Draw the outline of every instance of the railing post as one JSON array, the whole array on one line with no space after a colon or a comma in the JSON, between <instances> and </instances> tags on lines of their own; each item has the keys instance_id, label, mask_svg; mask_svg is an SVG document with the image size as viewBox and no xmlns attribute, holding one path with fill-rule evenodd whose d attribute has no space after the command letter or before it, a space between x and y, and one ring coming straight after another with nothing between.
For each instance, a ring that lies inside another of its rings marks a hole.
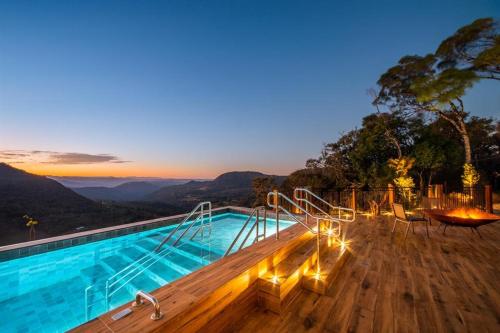
<instances>
[{"instance_id":1,"label":"railing post","mask_svg":"<svg viewBox=\"0 0 500 333\"><path fill-rule=\"evenodd\" d=\"M352 189L352 197L351 201L352 199L351 207L355 212L356 210L356 205L357 207L356 200L356 189L354 186Z\"/></svg>"},{"instance_id":2,"label":"railing post","mask_svg":"<svg viewBox=\"0 0 500 333\"><path fill-rule=\"evenodd\" d=\"M264 227L263 225L264 231L264 238L266 238L267 222L267 210L264 206Z\"/></svg>"},{"instance_id":3,"label":"railing post","mask_svg":"<svg viewBox=\"0 0 500 333\"><path fill-rule=\"evenodd\" d=\"M279 239L279 202L278 191L276 190L274 190L274 202L276 218L276 239Z\"/></svg>"},{"instance_id":4,"label":"railing post","mask_svg":"<svg viewBox=\"0 0 500 333\"><path fill-rule=\"evenodd\" d=\"M438 204L438 208L444 208L445 204L444 206L443 188L443 184L436 184L435 187L435 196L437 200Z\"/></svg>"},{"instance_id":5,"label":"railing post","mask_svg":"<svg viewBox=\"0 0 500 333\"><path fill-rule=\"evenodd\" d=\"M394 185L392 184L388 184L388 201L390 210L392 210L392 206L394 202Z\"/></svg>"},{"instance_id":6,"label":"railing post","mask_svg":"<svg viewBox=\"0 0 500 333\"><path fill-rule=\"evenodd\" d=\"M105 290L105 301L106 311L109 311L109 284L109 280L106 281Z\"/></svg>"},{"instance_id":7,"label":"railing post","mask_svg":"<svg viewBox=\"0 0 500 333\"><path fill-rule=\"evenodd\" d=\"M257 209L256 214L256 242L258 242L259 234L259 209Z\"/></svg>"},{"instance_id":8,"label":"railing post","mask_svg":"<svg viewBox=\"0 0 500 333\"><path fill-rule=\"evenodd\" d=\"M492 186L490 185L485 185L484 188L485 207L485 210L490 213L493 213L493 209L492 192Z\"/></svg>"},{"instance_id":9,"label":"railing post","mask_svg":"<svg viewBox=\"0 0 500 333\"><path fill-rule=\"evenodd\" d=\"M307 213L309 213L309 209L310 195L307 191L305 195L306 197L306 223L308 226L309 222L309 218ZM310 187L308 186L304 187L308 190L310 190Z\"/></svg>"},{"instance_id":10,"label":"railing post","mask_svg":"<svg viewBox=\"0 0 500 333\"><path fill-rule=\"evenodd\" d=\"M434 190L434 186L433 185L429 185L427 188L427 194L428 198L435 198Z\"/></svg>"}]
</instances>

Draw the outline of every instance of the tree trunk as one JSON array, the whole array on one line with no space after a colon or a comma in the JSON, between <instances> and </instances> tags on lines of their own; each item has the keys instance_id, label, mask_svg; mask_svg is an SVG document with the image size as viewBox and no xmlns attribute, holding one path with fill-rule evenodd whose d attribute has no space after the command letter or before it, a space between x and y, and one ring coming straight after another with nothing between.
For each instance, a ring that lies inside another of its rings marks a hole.
<instances>
[{"instance_id":1,"label":"tree trunk","mask_svg":"<svg viewBox=\"0 0 500 333\"><path fill-rule=\"evenodd\" d=\"M438 114L446 120L450 122L457 130L461 136L463 141L465 153L465 163L471 164L472 160L471 154L472 155L469 135L466 127L465 120L466 114L464 110L463 101L459 98L457 98L459 105L457 105L451 101L449 103L451 109L452 114L454 114L454 117L449 115L442 111L438 111Z\"/></svg>"},{"instance_id":2,"label":"tree trunk","mask_svg":"<svg viewBox=\"0 0 500 333\"><path fill-rule=\"evenodd\" d=\"M465 163L471 164L472 162L472 157L470 140L465 124L466 123L462 120L460 123L461 129L461 134L464 145L465 153Z\"/></svg>"},{"instance_id":3,"label":"tree trunk","mask_svg":"<svg viewBox=\"0 0 500 333\"><path fill-rule=\"evenodd\" d=\"M423 173L422 171L418 173L419 177L419 184L420 190L421 190L423 194L424 192L424 184Z\"/></svg>"}]
</instances>

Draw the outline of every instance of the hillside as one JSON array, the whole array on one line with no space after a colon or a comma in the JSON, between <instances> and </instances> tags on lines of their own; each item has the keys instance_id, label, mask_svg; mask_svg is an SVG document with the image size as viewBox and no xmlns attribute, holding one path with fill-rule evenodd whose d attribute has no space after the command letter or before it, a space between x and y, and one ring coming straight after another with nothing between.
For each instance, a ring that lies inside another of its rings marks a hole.
<instances>
[{"instance_id":1,"label":"hillside","mask_svg":"<svg viewBox=\"0 0 500 333\"><path fill-rule=\"evenodd\" d=\"M139 182L147 182L158 186L159 188L165 186L183 184L193 179L160 178L156 177L93 177L71 176L46 176L57 181L66 187L73 189L75 188L96 187L101 187L112 188L126 183Z\"/></svg>"},{"instance_id":2,"label":"hillside","mask_svg":"<svg viewBox=\"0 0 500 333\"><path fill-rule=\"evenodd\" d=\"M37 238L43 238L77 231L97 228L136 221L143 219L159 217L181 212L179 208L164 204L138 204L116 205L110 204L102 205L91 200L83 197L53 180L46 177L34 175L12 167L4 163L0 163L0 231L0 245L23 241L27 241L27 228L22 216L27 214L41 222L37 227Z\"/></svg>"},{"instance_id":3,"label":"hillside","mask_svg":"<svg viewBox=\"0 0 500 333\"><path fill-rule=\"evenodd\" d=\"M191 207L201 201L212 201L212 203L219 206L226 205L231 205L250 206L254 200L254 196L252 182L255 178L268 176L259 172L245 171L243 172L231 172L220 175L212 181L192 181L182 185L177 185L164 187L146 197L145 200L162 202L172 204L181 207ZM281 184L286 177L280 176L270 176L275 178L276 183Z\"/></svg>"},{"instance_id":4,"label":"hillside","mask_svg":"<svg viewBox=\"0 0 500 333\"><path fill-rule=\"evenodd\" d=\"M105 187L101 186L97 187L90 187L72 188L73 191L85 197L95 201L136 201L141 199L147 195L161 188L161 186L157 184L143 181L137 182L129 182L113 187Z\"/></svg>"}]
</instances>

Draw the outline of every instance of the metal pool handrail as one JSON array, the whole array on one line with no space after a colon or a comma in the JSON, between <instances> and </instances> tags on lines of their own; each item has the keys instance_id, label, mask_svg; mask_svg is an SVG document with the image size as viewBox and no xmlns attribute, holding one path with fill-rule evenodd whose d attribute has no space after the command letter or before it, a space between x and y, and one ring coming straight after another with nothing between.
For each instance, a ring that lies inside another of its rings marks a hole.
<instances>
[{"instance_id":1,"label":"metal pool handrail","mask_svg":"<svg viewBox=\"0 0 500 333\"><path fill-rule=\"evenodd\" d=\"M205 227L204 219L208 214L208 224L211 229L212 211L211 202L200 202L183 220L176 228L172 230L154 250L128 265L107 279L105 283L105 298L106 308L109 308L109 301L110 297L120 290L139 275L175 249L175 247L191 228L194 225L201 219L200 225L196 231L195 235L200 229ZM161 247L170 240L179 229L183 225L198 212L200 213L196 218L175 241L171 247L164 249L160 251ZM88 299L89 291L95 287L92 285L85 290L86 304L87 310L88 312ZM117 284L125 279L127 280L113 290L112 288Z\"/></svg>"},{"instance_id":2,"label":"metal pool handrail","mask_svg":"<svg viewBox=\"0 0 500 333\"><path fill-rule=\"evenodd\" d=\"M342 222L352 222L355 220L356 214L355 210L349 208L338 206L334 206L313 192L306 188L296 188L294 191L294 199L298 201L304 202L309 205L313 207L322 213L330 217L335 220ZM338 217L334 217L317 206L307 199L307 195L309 195L331 208L333 211L336 210L338 211ZM347 219L341 217L342 211L347 212L353 218ZM306 193L306 197L298 195L302 193Z\"/></svg>"},{"instance_id":3,"label":"metal pool handrail","mask_svg":"<svg viewBox=\"0 0 500 333\"><path fill-rule=\"evenodd\" d=\"M209 223L211 223L211 202L201 202L184 218L182 222L178 224L176 228L171 231L167 237L150 253L142 257L124 268L108 278L108 282L133 267L141 265L145 263L144 260L149 262L149 258L156 252L157 254L159 250L166 242L168 242L179 229L183 225L195 214L200 210L200 214L186 229L182 234L181 237L177 238L173 245L174 247L191 227L201 218L203 224L203 220L205 213L204 206L208 206ZM119 279L120 280L131 273L126 273L125 276ZM116 282L111 285L113 285L117 282Z\"/></svg>"},{"instance_id":4,"label":"metal pool handrail","mask_svg":"<svg viewBox=\"0 0 500 333\"><path fill-rule=\"evenodd\" d=\"M240 243L239 249L241 249L244 245L250 236L254 229L256 230L256 236L254 242L257 242L259 237L263 236L264 238L266 237L267 223L267 213L264 205L254 208L249 216L236 236L226 251L224 257L230 254L233 248L243 233L243 232L251 220L255 215L256 219L251 228L250 228L241 244ZM264 212L264 233L259 235L259 230L258 226L260 221L259 216L259 212L263 210Z\"/></svg>"},{"instance_id":5,"label":"metal pool handrail","mask_svg":"<svg viewBox=\"0 0 500 333\"><path fill-rule=\"evenodd\" d=\"M327 215L325 217L313 215L295 202L282 193L276 191L272 192L269 192L267 196L267 205L277 211L278 214L280 209L281 210L310 231L316 234L321 230L317 227L317 231L313 230L310 226L299 219L285 208L279 204L279 198L283 199L298 210L315 221L317 225L318 221L329 221L336 222L332 218ZM276 216L277 224L279 224L279 216ZM270 201L273 196L274 200ZM279 231L278 226L276 231ZM277 239L279 236L277 233Z\"/></svg>"},{"instance_id":6,"label":"metal pool handrail","mask_svg":"<svg viewBox=\"0 0 500 333\"><path fill-rule=\"evenodd\" d=\"M153 251L141 258L148 258L139 265L131 270L129 270L122 276L115 281L111 282L112 278L106 279L106 298L108 299L124 287L130 282L146 270L163 258L179 247L173 247L166 248L159 252L155 252ZM116 288L112 290L110 289L129 276L135 272L135 274L131 277L130 277Z\"/></svg>"},{"instance_id":7,"label":"metal pool handrail","mask_svg":"<svg viewBox=\"0 0 500 333\"><path fill-rule=\"evenodd\" d=\"M154 311L150 318L155 321L160 319L164 316L160 309L160 305L158 301L155 297L148 293L147 293L140 290L136 292L135 300L132 304L133 307L137 307L143 304L143 299L144 299L150 302L154 307Z\"/></svg>"},{"instance_id":8,"label":"metal pool handrail","mask_svg":"<svg viewBox=\"0 0 500 333\"><path fill-rule=\"evenodd\" d=\"M309 212L293 201L285 195L277 191L273 191L268 193L267 198L267 203L269 207L275 209L277 229L276 238L279 239L279 214L280 210L286 213L288 216L296 221L314 234L316 234L317 260L316 259L317 270L317 274L321 273L320 272L320 244L321 228L320 221L328 221L333 222L330 218L317 216L310 214ZM304 223L280 204L280 198L283 199L297 209L306 215L316 221L316 230L312 229L308 225ZM273 198L272 203L270 198Z\"/></svg>"},{"instance_id":9,"label":"metal pool handrail","mask_svg":"<svg viewBox=\"0 0 500 333\"><path fill-rule=\"evenodd\" d=\"M350 223L354 222L356 215L355 211L352 209L338 206L334 206L308 189L306 188L296 188L293 193L294 195L294 199L298 202L305 203L305 209L309 211L311 207L315 209L322 214L329 217L337 224L337 228L330 227L329 232L332 236L345 238L348 225L347 224L343 226L342 223ZM333 212L337 209L338 216L327 212L312 202L311 197L315 199L329 207ZM346 215L351 218L342 218L342 213L345 217Z\"/></svg>"},{"instance_id":10,"label":"metal pool handrail","mask_svg":"<svg viewBox=\"0 0 500 333\"><path fill-rule=\"evenodd\" d=\"M172 236L176 233L185 222L189 220L192 216L200 211L199 213L202 218L202 224L203 222L203 218L205 214L208 214L209 218L209 222L211 225L212 211L212 206L210 201L206 201L198 204L186 217L182 222L178 224L176 228L170 232L170 234L166 237L164 239L154 250L155 252L159 251L164 244L170 240ZM181 235L174 243L175 246L180 240L189 230L193 224L191 224ZM209 207L208 208L207 213L205 213L205 206Z\"/></svg>"}]
</instances>

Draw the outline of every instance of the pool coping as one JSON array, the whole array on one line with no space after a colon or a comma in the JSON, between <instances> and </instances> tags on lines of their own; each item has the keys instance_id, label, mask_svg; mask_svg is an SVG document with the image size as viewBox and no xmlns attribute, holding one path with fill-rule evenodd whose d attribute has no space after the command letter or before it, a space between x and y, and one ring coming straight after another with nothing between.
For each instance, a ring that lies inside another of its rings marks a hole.
<instances>
[{"instance_id":1,"label":"pool coping","mask_svg":"<svg viewBox=\"0 0 500 333\"><path fill-rule=\"evenodd\" d=\"M174 224L179 222L190 214L186 213L141 221L109 227L96 229L75 233L58 236L32 241L7 245L0 247L0 262L16 259L79 245L91 243L102 240L154 229ZM212 209L212 214L217 215L231 212L247 214L251 212L252 208L233 206L226 206Z\"/></svg>"}]
</instances>

